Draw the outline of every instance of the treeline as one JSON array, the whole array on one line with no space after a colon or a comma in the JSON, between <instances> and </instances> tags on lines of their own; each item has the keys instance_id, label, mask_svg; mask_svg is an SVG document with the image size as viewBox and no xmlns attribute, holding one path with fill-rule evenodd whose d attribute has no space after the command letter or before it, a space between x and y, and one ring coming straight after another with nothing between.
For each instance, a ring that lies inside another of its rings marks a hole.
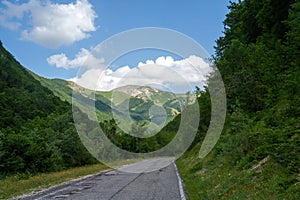
<instances>
[{"instance_id":1,"label":"treeline","mask_svg":"<svg viewBox=\"0 0 300 200\"><path fill-rule=\"evenodd\" d=\"M131 152L136 153L147 153L155 151L160 149L169 143L175 136L179 126L180 122L180 116L178 116L158 133L152 136L144 138L138 136L146 136L145 132L146 130L146 126L137 123L132 125L130 129L130 135L121 130L118 126L118 123L113 119L103 121L105 122L100 122L100 126L102 130L111 142L121 149ZM170 131L170 127L172 127L172 131ZM173 149L175 153L177 149Z\"/></svg>"},{"instance_id":2,"label":"treeline","mask_svg":"<svg viewBox=\"0 0 300 200\"><path fill-rule=\"evenodd\" d=\"M34 79L28 71L18 63L10 53L4 49L1 42L0 49L0 131L0 177L16 174L24 174L31 175L37 173L55 171L77 166L94 163L97 161L90 155L81 143L75 128L72 116L72 108L70 104L63 102L49 90L41 85L38 81Z\"/></svg>"}]
</instances>

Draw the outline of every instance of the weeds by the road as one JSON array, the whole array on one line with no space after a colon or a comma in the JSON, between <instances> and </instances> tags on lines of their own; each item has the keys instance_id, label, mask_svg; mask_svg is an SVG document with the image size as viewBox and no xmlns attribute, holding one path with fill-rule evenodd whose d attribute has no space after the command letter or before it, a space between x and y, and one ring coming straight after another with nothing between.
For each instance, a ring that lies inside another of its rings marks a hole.
<instances>
[{"instance_id":1,"label":"weeds by the road","mask_svg":"<svg viewBox=\"0 0 300 200\"><path fill-rule=\"evenodd\" d=\"M185 186L185 190L190 200L207 199L253 199L284 199L293 200L299 199L299 177L294 177L288 174L286 170L272 159L262 162L257 161L254 165L246 169L238 169L240 168L230 166L227 162L221 161L222 158L211 155L201 160L198 158L199 146L198 144L195 148L188 152L176 162ZM260 165L259 163L265 163Z\"/></svg>"},{"instance_id":2,"label":"weeds by the road","mask_svg":"<svg viewBox=\"0 0 300 200\"><path fill-rule=\"evenodd\" d=\"M27 177L23 175L19 175L8 177L4 179L0 180L0 199L5 199L23 194L41 190L67 181L81 177L86 175L98 173L103 170L108 169L105 165L99 164L87 166L70 169L59 172L47 173L36 175L31 177Z\"/></svg>"}]
</instances>

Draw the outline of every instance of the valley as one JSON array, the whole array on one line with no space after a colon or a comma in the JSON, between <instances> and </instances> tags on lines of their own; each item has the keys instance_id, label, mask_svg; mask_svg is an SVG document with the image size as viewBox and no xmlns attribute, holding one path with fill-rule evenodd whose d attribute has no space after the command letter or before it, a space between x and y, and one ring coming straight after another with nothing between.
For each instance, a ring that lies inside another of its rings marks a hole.
<instances>
[{"instance_id":1,"label":"valley","mask_svg":"<svg viewBox=\"0 0 300 200\"><path fill-rule=\"evenodd\" d=\"M72 99L81 103L77 104L80 109L88 115L90 110L94 107L99 122L112 119L114 114L115 119L117 119L119 124L128 132L130 131L130 127L134 124L144 124L146 125L153 122L154 130L165 125L174 119L186 105L187 94L175 94L171 92L163 91L146 86L138 86L130 85L117 88L111 91L94 91L81 87L73 82L60 79L47 79L30 72L33 76L33 77L50 90L63 101L70 103L72 103ZM159 110L157 115L152 116L149 112L151 107L155 109L156 106ZM191 94L190 99L195 98ZM194 102L189 102L190 104Z\"/></svg>"}]
</instances>

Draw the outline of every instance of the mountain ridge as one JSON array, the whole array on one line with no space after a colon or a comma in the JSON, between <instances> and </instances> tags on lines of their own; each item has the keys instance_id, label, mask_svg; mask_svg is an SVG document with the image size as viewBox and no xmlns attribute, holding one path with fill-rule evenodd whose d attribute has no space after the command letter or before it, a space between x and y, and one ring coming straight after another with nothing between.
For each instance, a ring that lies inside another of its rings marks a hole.
<instances>
[{"instance_id":1,"label":"mountain ridge","mask_svg":"<svg viewBox=\"0 0 300 200\"><path fill-rule=\"evenodd\" d=\"M112 118L112 112L116 113L122 117L124 116L128 109L131 117L137 123L141 123L150 121L148 110L150 109L151 105L158 105L167 110L168 116L168 122L170 121L181 112L181 106L184 105L184 95L179 95L179 97L169 92L163 91L147 86L141 86L129 85L116 88L110 91L93 91L80 86L73 82L55 78L51 79L44 78L31 72L36 79L44 86L51 90L55 95L61 98L61 100L72 103L72 98L76 99L81 98L80 102L86 101L90 101L89 105L82 103L83 106L79 106L82 111L89 114L88 107L95 105L97 116L99 121L104 121ZM142 100L140 102L136 99ZM86 100L82 99L86 97ZM127 123L125 119L124 123Z\"/></svg>"}]
</instances>

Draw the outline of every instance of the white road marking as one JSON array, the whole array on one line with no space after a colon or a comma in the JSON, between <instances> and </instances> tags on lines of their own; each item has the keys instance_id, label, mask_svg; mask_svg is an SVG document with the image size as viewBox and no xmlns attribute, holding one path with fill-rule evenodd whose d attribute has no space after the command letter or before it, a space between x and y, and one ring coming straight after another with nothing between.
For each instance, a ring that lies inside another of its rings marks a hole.
<instances>
[{"instance_id":1,"label":"white road marking","mask_svg":"<svg viewBox=\"0 0 300 200\"><path fill-rule=\"evenodd\" d=\"M174 161L173 165L174 164L175 169L178 180L179 190L181 198L181 200L186 200L186 199L183 188L182 180L178 171L178 169Z\"/></svg>"}]
</instances>

